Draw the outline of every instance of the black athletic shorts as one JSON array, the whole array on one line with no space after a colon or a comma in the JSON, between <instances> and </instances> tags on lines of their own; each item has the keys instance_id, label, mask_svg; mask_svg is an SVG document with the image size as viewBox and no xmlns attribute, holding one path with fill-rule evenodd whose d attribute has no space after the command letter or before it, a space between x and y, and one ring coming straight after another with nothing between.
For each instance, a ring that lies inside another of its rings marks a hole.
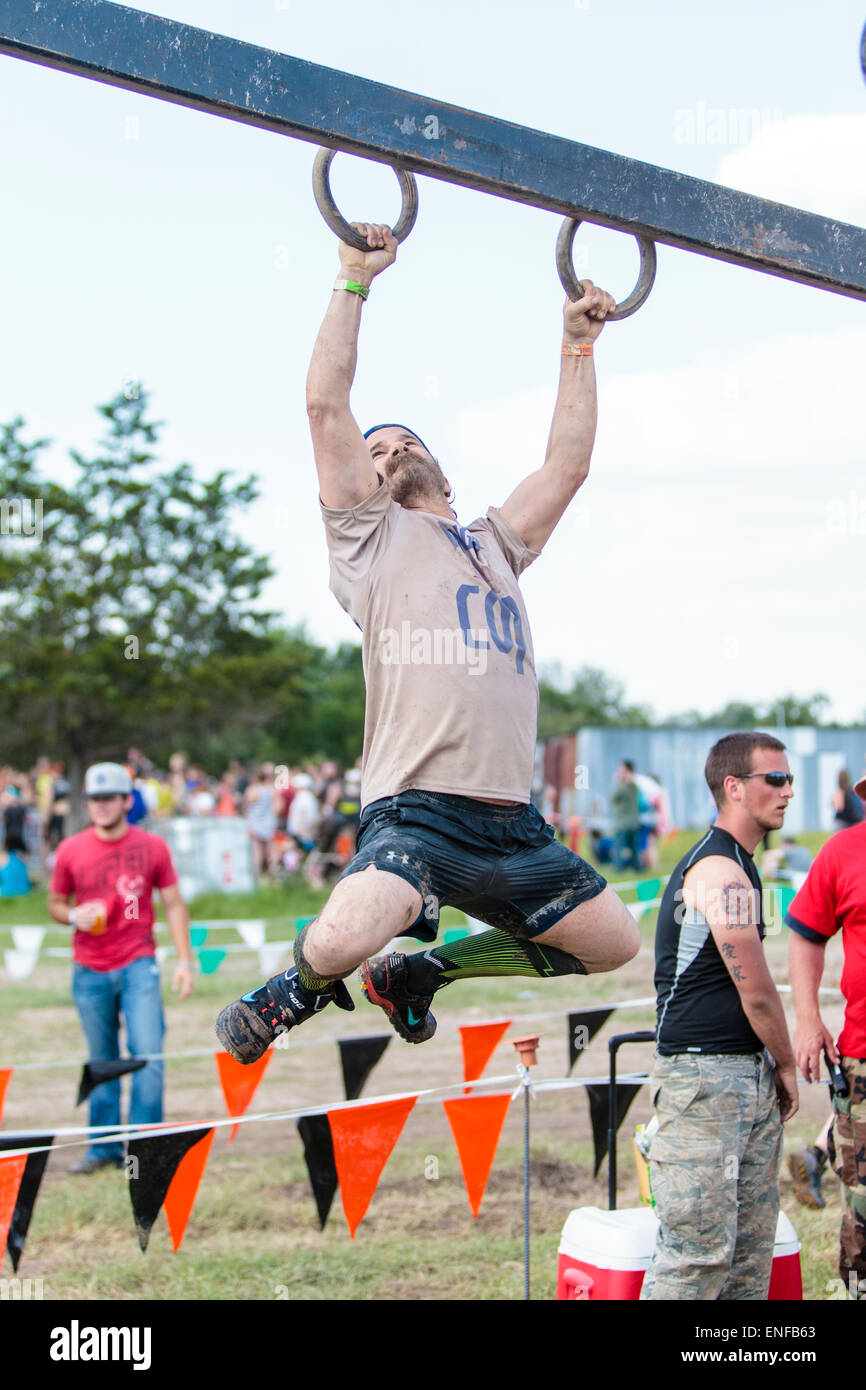
<instances>
[{"instance_id":1,"label":"black athletic shorts","mask_svg":"<svg viewBox=\"0 0 866 1390\"><path fill-rule=\"evenodd\" d=\"M556 839L553 830L533 805L498 805L444 793L412 790L371 803L362 813L354 857L341 876L341 880L370 866L398 875L413 886L423 898L423 909L407 934L425 943L436 939L440 907L448 905L517 936L531 939L546 931L578 905L602 893L607 881L592 867Z\"/></svg>"}]
</instances>

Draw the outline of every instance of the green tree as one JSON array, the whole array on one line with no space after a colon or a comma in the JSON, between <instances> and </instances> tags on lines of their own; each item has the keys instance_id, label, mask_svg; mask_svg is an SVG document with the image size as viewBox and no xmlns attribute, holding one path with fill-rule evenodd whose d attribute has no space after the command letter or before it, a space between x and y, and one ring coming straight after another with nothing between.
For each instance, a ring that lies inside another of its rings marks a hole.
<instances>
[{"instance_id":1,"label":"green tree","mask_svg":"<svg viewBox=\"0 0 866 1390\"><path fill-rule=\"evenodd\" d=\"M235 702L217 725L200 727L185 747L190 756L212 770L225 766L230 757L241 757L249 763L268 761L289 765L329 756L351 766L362 750L365 695L360 646L345 642L332 652L310 641L302 629L276 629L268 634L267 646L250 661L245 658L226 661L223 673L227 697ZM189 675L184 698L209 698L214 662ZM170 750L164 740L153 751L164 764ZM250 687L256 699L236 698Z\"/></svg>"},{"instance_id":2,"label":"green tree","mask_svg":"<svg viewBox=\"0 0 866 1390\"><path fill-rule=\"evenodd\" d=\"M767 721L758 707L743 701L730 701L719 711L700 717L698 727L718 727L743 730L754 729Z\"/></svg>"},{"instance_id":3,"label":"green tree","mask_svg":"<svg viewBox=\"0 0 866 1390\"><path fill-rule=\"evenodd\" d=\"M825 717L831 703L830 699L825 693L818 693L802 699L793 695L787 695L770 705L767 710L767 717L776 720L777 713L781 713L783 723L789 727L812 726L819 726L825 723Z\"/></svg>"},{"instance_id":4,"label":"green tree","mask_svg":"<svg viewBox=\"0 0 866 1390\"><path fill-rule=\"evenodd\" d=\"M360 756L363 742L365 695L361 646L342 642L333 654L319 648L304 673L305 709L296 716L283 717L279 727L284 760L333 758L349 766Z\"/></svg>"},{"instance_id":5,"label":"green tree","mask_svg":"<svg viewBox=\"0 0 866 1390\"><path fill-rule=\"evenodd\" d=\"M649 727L652 723L651 711L642 706L630 706L625 703L625 685L598 668L584 667L571 677L565 676L560 665L544 668L539 680L539 739L546 739L571 732L582 727L632 726Z\"/></svg>"},{"instance_id":6,"label":"green tree","mask_svg":"<svg viewBox=\"0 0 866 1390\"><path fill-rule=\"evenodd\" d=\"M666 724L684 728L700 728L719 727L742 730L780 726L785 727L818 726L826 723L825 717L831 702L827 694L818 693L802 698L790 694L765 704L755 704L740 700L728 701L725 706L708 714L691 709L677 714L666 720Z\"/></svg>"},{"instance_id":7,"label":"green tree","mask_svg":"<svg viewBox=\"0 0 866 1390\"><path fill-rule=\"evenodd\" d=\"M205 724L216 725L230 712L237 717L240 691L245 695L248 719L263 718L262 699L275 675L266 660L272 616L251 607L273 569L230 531L231 515L258 495L252 476L231 485L224 470L209 481L196 480L188 462L160 471L155 454L159 426L147 418L147 393L137 390L98 407L109 428L94 459L70 450L78 475L70 488L40 476L37 459L47 441L24 442L21 417L0 430L0 498L18 500L30 526L18 525L7 504L0 562L0 615L4 636L3 678L0 682L1 758L25 766L43 750L66 757L74 787L86 761L124 753L128 743L168 738L177 747Z\"/></svg>"},{"instance_id":8,"label":"green tree","mask_svg":"<svg viewBox=\"0 0 866 1390\"><path fill-rule=\"evenodd\" d=\"M824 716L830 705L830 699L826 694L817 693L802 699L793 695L788 695L765 704L755 704L740 700L728 701L725 706L709 714L705 714L692 710L674 716L668 722L677 726L698 728L717 727L745 730L779 725L788 727L817 726L824 723Z\"/></svg>"}]
</instances>

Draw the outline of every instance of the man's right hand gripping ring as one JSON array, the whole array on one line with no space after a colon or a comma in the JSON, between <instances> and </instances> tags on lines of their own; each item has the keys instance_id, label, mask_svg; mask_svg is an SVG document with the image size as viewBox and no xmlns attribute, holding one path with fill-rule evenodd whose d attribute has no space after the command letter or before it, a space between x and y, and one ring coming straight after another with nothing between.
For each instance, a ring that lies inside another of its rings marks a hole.
<instances>
[{"instance_id":1,"label":"man's right hand gripping ring","mask_svg":"<svg viewBox=\"0 0 866 1390\"><path fill-rule=\"evenodd\" d=\"M329 170L336 151L330 148L320 148L316 156L313 171L313 189L318 208L327 224L340 240L354 249L367 252L371 249L366 240L345 220L337 207L330 189ZM391 231L398 243L403 241L413 228L418 213L418 193L416 180L411 173L392 165L399 182L402 195L402 205L400 217Z\"/></svg>"}]
</instances>

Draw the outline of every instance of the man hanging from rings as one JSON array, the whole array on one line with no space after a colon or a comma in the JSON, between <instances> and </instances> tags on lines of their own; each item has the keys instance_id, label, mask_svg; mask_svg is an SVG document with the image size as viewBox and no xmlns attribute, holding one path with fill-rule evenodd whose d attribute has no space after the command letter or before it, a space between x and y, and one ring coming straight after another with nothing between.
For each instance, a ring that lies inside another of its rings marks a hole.
<instances>
[{"instance_id":1,"label":"man hanging from rings","mask_svg":"<svg viewBox=\"0 0 866 1390\"><path fill-rule=\"evenodd\" d=\"M343 980L359 968L363 991L407 1042L424 1042L436 1032L431 1003L438 990L469 977L582 975L614 970L636 955L640 940L632 915L597 871L558 841L530 800L536 740L538 693L531 634L518 578L539 554L587 476L596 428L597 405L593 349L615 300L587 280L582 298L565 305L559 388L544 461L497 507L463 526L450 505L450 481L416 432L399 423L376 424L362 435L349 407L360 325L371 284L395 262L397 243L387 226L359 225L367 250L340 243L340 272L311 358L307 400L330 562L331 590L361 630L367 695L362 772L362 815L355 853L319 914L296 938L293 967L223 1009L215 1028L225 1049L243 1064L257 1060L278 1034L295 1027L331 1003L354 1008ZM374 957L395 937L436 938L440 907L449 904L488 924L490 930L432 949Z\"/></svg>"}]
</instances>

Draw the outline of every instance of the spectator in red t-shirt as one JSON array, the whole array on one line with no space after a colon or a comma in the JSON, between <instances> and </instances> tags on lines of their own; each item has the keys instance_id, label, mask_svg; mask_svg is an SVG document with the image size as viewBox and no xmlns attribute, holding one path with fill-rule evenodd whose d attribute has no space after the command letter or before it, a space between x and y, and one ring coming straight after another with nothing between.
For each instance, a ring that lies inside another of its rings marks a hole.
<instances>
[{"instance_id":1,"label":"spectator in red t-shirt","mask_svg":"<svg viewBox=\"0 0 866 1390\"><path fill-rule=\"evenodd\" d=\"M821 848L803 886L793 899L786 920L790 928L790 976L797 1018L793 1041L798 1065L807 1082L819 1080L822 1051L842 1069L848 1086L847 1096L834 1096L834 1123L827 1140L830 1162L843 1183L844 1200L840 1242L839 1274L852 1296L866 1302L866 820L836 834ZM844 1024L837 1045L820 1015L818 991L824 968L825 942L841 930L844 960L841 987L845 1002ZM855 785L857 796L866 796L866 774Z\"/></svg>"},{"instance_id":2,"label":"spectator in red t-shirt","mask_svg":"<svg viewBox=\"0 0 866 1390\"><path fill-rule=\"evenodd\" d=\"M184 1000L193 990L193 967L188 914L177 887L177 876L165 840L128 823L127 814L132 802L132 779L120 764L102 763L89 768L83 785L92 827L60 842L47 906L54 920L73 927L73 993L92 1062L119 1059L119 1016L123 1013L129 1055L157 1057L133 1073L129 1121L134 1126L158 1123L163 1119L163 1013L153 925L152 890L158 888L179 960L172 985ZM120 1123L120 1079L99 1084L90 1096L90 1126L113 1126ZM101 1167L123 1165L122 1144L102 1142L97 1130L83 1159L69 1171L90 1173Z\"/></svg>"}]
</instances>

